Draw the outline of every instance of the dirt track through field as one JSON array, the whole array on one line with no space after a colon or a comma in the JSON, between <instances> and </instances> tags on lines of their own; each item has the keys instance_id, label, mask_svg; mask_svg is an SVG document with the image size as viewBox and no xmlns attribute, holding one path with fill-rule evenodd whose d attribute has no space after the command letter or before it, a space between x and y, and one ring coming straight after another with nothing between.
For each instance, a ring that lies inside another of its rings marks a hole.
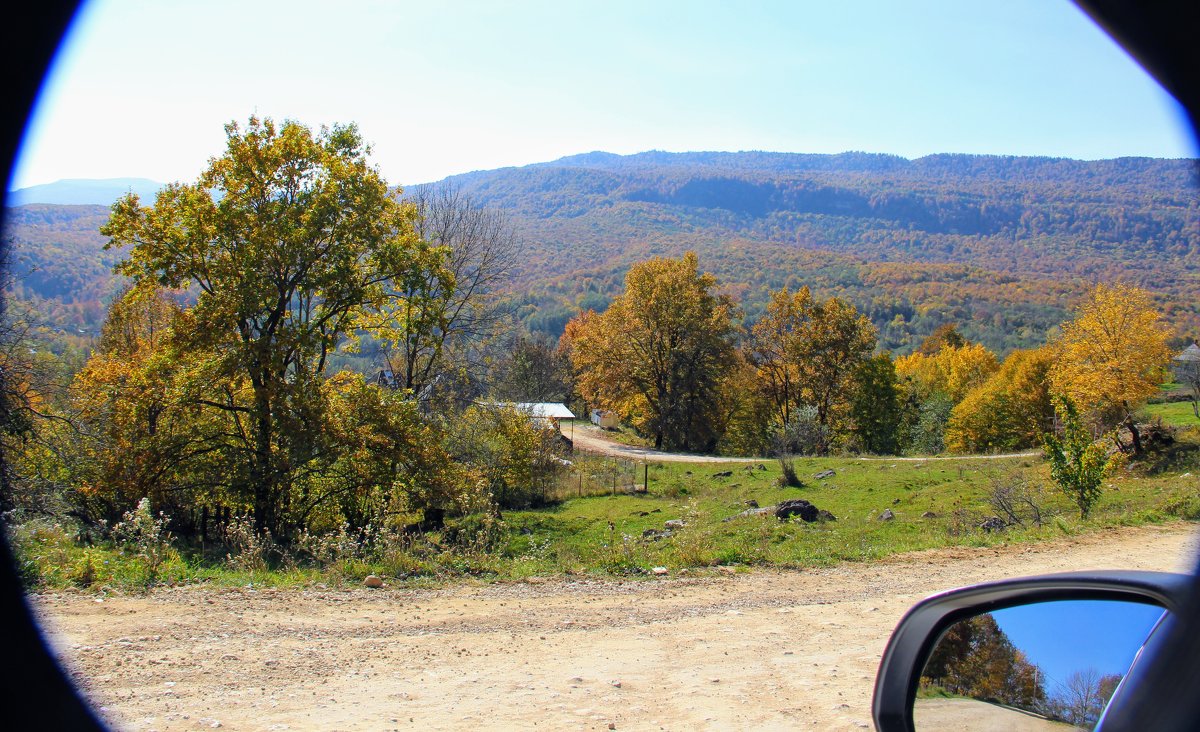
<instances>
[{"instance_id":1,"label":"dirt track through field","mask_svg":"<svg viewBox=\"0 0 1200 732\"><path fill-rule=\"evenodd\" d=\"M601 429L590 425L575 424L567 432L577 450L640 462L728 463L733 462L769 462L772 458L732 457L664 452L645 447L637 447L615 442ZM862 456L857 459L867 461L912 462L980 460L995 460L1039 456L1039 451L1022 452L999 454L979 454L956 456L912 457L884 457Z\"/></svg>"},{"instance_id":2,"label":"dirt track through field","mask_svg":"<svg viewBox=\"0 0 1200 732\"><path fill-rule=\"evenodd\" d=\"M859 729L870 727L870 693L880 654L896 622L910 605L930 593L977 581L1046 572L1103 568L1190 570L1195 543L1190 525L1116 529L1042 544L979 549L955 548L910 554L880 562L800 571L769 571L624 582L567 579L432 589L211 590L196 587L159 590L145 597L98 597L80 594L46 595L32 599L66 662L107 719L127 730L267 730L552 729L556 730Z\"/></svg>"},{"instance_id":3,"label":"dirt track through field","mask_svg":"<svg viewBox=\"0 0 1200 732\"><path fill-rule=\"evenodd\" d=\"M577 424L567 432L577 450L641 462L677 462L700 463L762 462L765 458L722 457L718 456L663 452L650 448L630 446L613 441L606 436L603 430L593 426Z\"/></svg>"}]
</instances>

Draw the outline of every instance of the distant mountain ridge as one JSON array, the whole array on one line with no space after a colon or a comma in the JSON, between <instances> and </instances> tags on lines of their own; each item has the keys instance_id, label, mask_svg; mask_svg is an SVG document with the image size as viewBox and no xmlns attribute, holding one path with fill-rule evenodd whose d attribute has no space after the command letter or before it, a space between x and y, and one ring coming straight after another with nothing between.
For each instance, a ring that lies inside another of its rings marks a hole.
<instances>
[{"instance_id":1,"label":"distant mountain ridge","mask_svg":"<svg viewBox=\"0 0 1200 732\"><path fill-rule=\"evenodd\" d=\"M553 332L580 306L601 305L620 289L624 272L636 260L655 255L677 256L690 248L738 296L749 319L756 318L772 289L807 284L822 294L849 298L879 326L887 347L905 352L941 322L958 322L965 333L1000 351L1039 344L1092 281L1121 279L1157 292L1174 328L1200 330L1200 309L1193 294L1200 281L1200 215L1195 159L1124 158L1090 161L1044 157L937 154L911 160L895 155L854 152L833 155L760 152L648 152L629 155L592 152L521 167L469 173L446 179L480 203L508 212L528 247L517 272L516 290L526 293L540 325Z\"/></svg>"},{"instance_id":2,"label":"distant mountain ridge","mask_svg":"<svg viewBox=\"0 0 1200 732\"><path fill-rule=\"evenodd\" d=\"M152 199L163 184L144 178L112 178L110 179L66 179L47 184L37 185L10 191L8 195L8 206L17 206L35 204L76 205L92 205L111 206L116 200L130 192L136 193L143 199Z\"/></svg>"},{"instance_id":3,"label":"distant mountain ridge","mask_svg":"<svg viewBox=\"0 0 1200 732\"><path fill-rule=\"evenodd\" d=\"M838 295L852 302L878 326L883 346L902 354L942 323L955 322L966 336L1001 352L1041 344L1092 282L1123 280L1154 292L1171 328L1183 335L1200 336L1200 209L1196 160L1136 158L1088 161L1055 158L943 154L914 159L871 153L820 155L759 152L645 153L620 155L596 151L526 166L467 173L445 179L481 204L507 214L524 245L509 284L520 316L530 328L557 335L569 318L586 308L603 309L622 288L624 274L633 263L654 256L676 256L693 249L740 305L749 323L759 316L772 290L808 285L820 296ZM93 332L104 311L92 298L113 292L117 283L106 272L117 252L103 252L97 228L108 215L104 207L39 205L10 208L5 233L15 242L14 270L26 278L22 294L61 314L54 322ZM96 276L110 281L87 286Z\"/></svg>"}]
</instances>

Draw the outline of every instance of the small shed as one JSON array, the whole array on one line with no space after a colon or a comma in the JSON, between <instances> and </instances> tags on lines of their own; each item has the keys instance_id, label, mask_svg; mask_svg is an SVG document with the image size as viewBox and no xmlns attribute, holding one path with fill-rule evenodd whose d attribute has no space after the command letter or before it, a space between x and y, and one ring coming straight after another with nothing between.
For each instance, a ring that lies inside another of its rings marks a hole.
<instances>
[{"instance_id":1,"label":"small shed","mask_svg":"<svg viewBox=\"0 0 1200 732\"><path fill-rule=\"evenodd\" d=\"M620 419L615 413L610 410L602 410L598 409L591 412L591 419L592 423L604 429L616 429L619 425Z\"/></svg>"},{"instance_id":2,"label":"small shed","mask_svg":"<svg viewBox=\"0 0 1200 732\"><path fill-rule=\"evenodd\" d=\"M517 410L528 414L534 425L540 428L548 428L558 429L558 419L574 419L575 415L564 403L530 403L503 403L507 406L510 406Z\"/></svg>"},{"instance_id":3,"label":"small shed","mask_svg":"<svg viewBox=\"0 0 1200 732\"><path fill-rule=\"evenodd\" d=\"M1184 383L1194 377L1193 375L1200 369L1200 347L1195 342L1172 359L1172 369L1176 382Z\"/></svg>"}]
</instances>

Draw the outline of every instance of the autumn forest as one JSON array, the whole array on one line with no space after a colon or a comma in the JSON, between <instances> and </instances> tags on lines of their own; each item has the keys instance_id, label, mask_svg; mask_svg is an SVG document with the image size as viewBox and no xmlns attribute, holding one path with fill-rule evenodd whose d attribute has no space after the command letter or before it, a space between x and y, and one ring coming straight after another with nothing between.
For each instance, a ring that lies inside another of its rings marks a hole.
<instances>
[{"instance_id":1,"label":"autumn forest","mask_svg":"<svg viewBox=\"0 0 1200 732\"><path fill-rule=\"evenodd\" d=\"M1200 333L1200 308L1193 294L1200 267L1194 161L1130 159L1091 162L938 155L914 161L882 155L646 154L624 157L595 153L535 166L477 173L397 192L371 165L356 126L320 129L254 118L227 126L227 148L195 182L168 184L151 201L129 194L109 207L30 204L7 212L9 308L4 330L6 511L68 515L87 533L163 529L204 540L212 530L277 547L317 546L329 536L442 531L450 518L472 517L471 542L499 542L504 512L547 502L547 487L571 464L570 440L511 405L564 401L580 416L607 410L651 448L778 461L781 486L801 487L797 457L1044 451L1055 483L1086 518L1107 474L1154 449L1163 427L1145 424L1137 411L1161 388L1172 356Z\"/></svg>"}]
</instances>

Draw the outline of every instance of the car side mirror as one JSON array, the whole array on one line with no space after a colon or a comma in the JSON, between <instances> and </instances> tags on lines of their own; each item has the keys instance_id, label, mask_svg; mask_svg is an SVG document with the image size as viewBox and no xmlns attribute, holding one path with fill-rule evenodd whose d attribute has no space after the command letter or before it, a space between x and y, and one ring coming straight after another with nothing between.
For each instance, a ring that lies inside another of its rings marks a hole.
<instances>
[{"instance_id":1,"label":"car side mirror","mask_svg":"<svg viewBox=\"0 0 1200 732\"><path fill-rule=\"evenodd\" d=\"M877 677L873 708L876 728L886 732L935 732L940 730L1093 729L1101 721L1108 703L1117 704L1125 684L1136 683L1134 668L1170 612L1176 611L1190 577L1172 573L1115 571L1057 574L978 585L936 595L917 604L899 623L884 654Z\"/></svg>"}]
</instances>

